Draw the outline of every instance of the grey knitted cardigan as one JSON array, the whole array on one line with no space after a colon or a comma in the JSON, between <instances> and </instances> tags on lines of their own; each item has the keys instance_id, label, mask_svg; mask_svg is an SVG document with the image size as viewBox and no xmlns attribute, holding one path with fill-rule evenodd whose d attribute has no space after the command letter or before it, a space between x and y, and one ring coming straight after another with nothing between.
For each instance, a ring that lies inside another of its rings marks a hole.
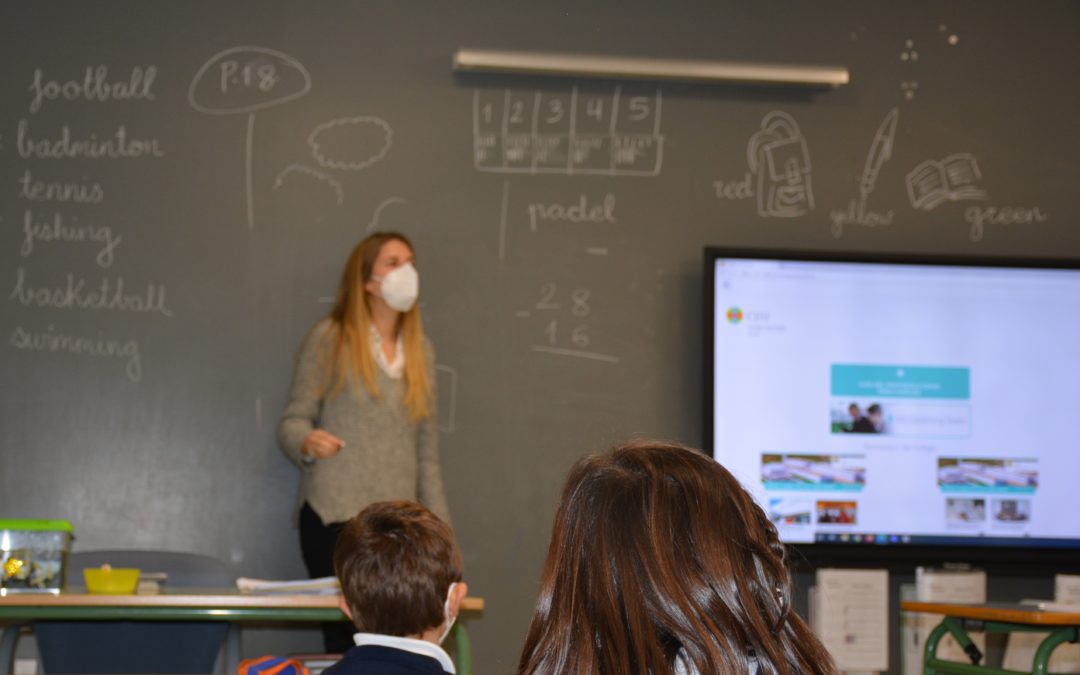
<instances>
[{"instance_id":1,"label":"grey knitted cardigan","mask_svg":"<svg viewBox=\"0 0 1080 675\"><path fill-rule=\"evenodd\" d=\"M347 521L372 502L403 499L418 500L449 523L449 510L443 486L438 447L437 405L434 349L425 337L425 359L432 388L431 417L417 422L412 420L404 404L405 380L392 378L377 367L378 398L373 397L367 388L350 377L340 392L331 396L325 393L328 382L332 382L333 323L329 318L319 321L307 334L299 351L289 401L278 426L278 440L284 452L302 471L297 508L306 501L325 524ZM346 446L336 455L307 465L302 462L301 447L305 438L315 428L321 428L342 439Z\"/></svg>"}]
</instances>

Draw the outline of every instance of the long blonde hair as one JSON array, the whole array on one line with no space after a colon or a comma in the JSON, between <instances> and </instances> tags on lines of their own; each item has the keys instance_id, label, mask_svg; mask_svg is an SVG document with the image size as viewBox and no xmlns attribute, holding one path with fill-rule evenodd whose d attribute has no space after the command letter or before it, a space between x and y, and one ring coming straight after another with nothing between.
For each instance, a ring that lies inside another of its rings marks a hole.
<instances>
[{"instance_id":1,"label":"long blonde hair","mask_svg":"<svg viewBox=\"0 0 1080 675\"><path fill-rule=\"evenodd\" d=\"M391 240L400 241L413 251L412 243L403 235L395 232L376 232L367 237L357 245L350 255L343 271L335 303L330 315L335 327L336 337L332 360L333 381L327 388L331 395L338 393L344 388L349 374L364 385L373 397L379 398L375 359L372 353L371 329L372 325L371 311L365 285L371 278L374 264L383 246ZM406 385L404 403L414 421L431 416L430 401L432 386L429 380L424 347L424 333L418 305L414 304L410 310L400 315L398 330L402 339L405 358L404 378Z\"/></svg>"}]
</instances>

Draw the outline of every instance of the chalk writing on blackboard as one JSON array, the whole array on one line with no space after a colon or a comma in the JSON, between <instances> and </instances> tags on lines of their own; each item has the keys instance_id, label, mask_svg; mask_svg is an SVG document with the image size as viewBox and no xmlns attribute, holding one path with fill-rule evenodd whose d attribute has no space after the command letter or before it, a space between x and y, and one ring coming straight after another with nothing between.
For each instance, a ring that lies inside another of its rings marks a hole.
<instances>
[{"instance_id":1,"label":"chalk writing on blackboard","mask_svg":"<svg viewBox=\"0 0 1080 675\"><path fill-rule=\"evenodd\" d=\"M117 159L159 158L166 155L157 138L142 138L130 135L125 125L120 125L105 137L101 137L94 131L85 136L75 137L68 124L62 125L59 135L54 137L36 137L31 134L29 122L26 118L19 120L17 131L17 148L19 156L24 159L103 159L108 160Z\"/></svg>"},{"instance_id":2,"label":"chalk writing on blackboard","mask_svg":"<svg viewBox=\"0 0 1080 675\"><path fill-rule=\"evenodd\" d=\"M520 310L515 315L520 318L528 318L535 315L544 319L542 333L544 341L529 347L533 351L556 355L582 358L614 363L619 361L618 357L594 351L589 326L586 322L592 311L593 295L589 288L574 288L568 293L562 292L556 282L548 282L541 285L538 300L527 310Z\"/></svg>"},{"instance_id":3,"label":"chalk writing on blackboard","mask_svg":"<svg viewBox=\"0 0 1080 675\"><path fill-rule=\"evenodd\" d=\"M561 222L574 223L617 224L617 219L615 214L616 196L612 193L607 193L602 200L590 202L586 194L581 194L576 202L567 204L563 203L532 203L528 205L527 210L529 217L530 230L536 233L538 224L542 222Z\"/></svg>"},{"instance_id":4,"label":"chalk writing on blackboard","mask_svg":"<svg viewBox=\"0 0 1080 675\"><path fill-rule=\"evenodd\" d=\"M61 80L45 79L42 68L35 69L29 89L32 95L28 111L33 115L41 110L44 102L62 99L69 101L96 102L154 100L152 89L158 72L155 66L144 67L134 66L124 79L110 79L107 65L87 66L83 79Z\"/></svg>"},{"instance_id":5,"label":"chalk writing on blackboard","mask_svg":"<svg viewBox=\"0 0 1080 675\"><path fill-rule=\"evenodd\" d=\"M307 141L313 157L322 167L331 169L357 171L371 166L384 158L392 146L393 130L387 122L377 117L365 116L358 116L332 120L316 127L309 135Z\"/></svg>"},{"instance_id":6,"label":"chalk writing on blackboard","mask_svg":"<svg viewBox=\"0 0 1080 675\"><path fill-rule=\"evenodd\" d=\"M122 241L122 236L114 232L110 226L101 226L85 223L69 222L61 212L52 212L51 216L38 217L32 209L26 209L24 213L23 228L23 241L20 247L21 257L30 257L36 249L37 243L79 243L86 242L100 244L95 260L99 267L107 268L113 265L115 250ZM76 221L76 217L70 217L72 221Z\"/></svg>"},{"instance_id":7,"label":"chalk writing on blackboard","mask_svg":"<svg viewBox=\"0 0 1080 675\"><path fill-rule=\"evenodd\" d=\"M657 89L648 95L624 95L620 86L610 94L582 92L574 86L570 92L475 91L473 105L474 163L477 170L498 173L626 175L655 176L661 172L664 137L661 133L661 91Z\"/></svg>"},{"instance_id":8,"label":"chalk writing on blackboard","mask_svg":"<svg viewBox=\"0 0 1080 675\"><path fill-rule=\"evenodd\" d=\"M18 181L20 188L19 197L30 201L90 204L101 204L105 198L104 190L101 184L96 182L72 181L67 182L42 180L33 176L30 170L26 169Z\"/></svg>"},{"instance_id":9,"label":"chalk writing on blackboard","mask_svg":"<svg viewBox=\"0 0 1080 675\"><path fill-rule=\"evenodd\" d=\"M249 228L254 228L253 157L255 111L282 104L305 95L312 88L310 75L300 62L283 52L256 46L239 46L224 50L214 55L196 72L188 91L189 103L197 110L206 114L219 115L247 113L245 156L245 175L247 218Z\"/></svg>"},{"instance_id":10,"label":"chalk writing on blackboard","mask_svg":"<svg viewBox=\"0 0 1080 675\"><path fill-rule=\"evenodd\" d=\"M746 173L742 179L733 181L715 180L713 184L716 198L723 200L737 200L746 199L754 197L754 192L752 182L752 174Z\"/></svg>"},{"instance_id":11,"label":"chalk writing on blackboard","mask_svg":"<svg viewBox=\"0 0 1080 675\"><path fill-rule=\"evenodd\" d=\"M458 377L457 372L454 368L444 365L436 365L437 387L439 394L439 430L444 433L453 433L456 426L457 394L457 385Z\"/></svg>"},{"instance_id":12,"label":"chalk writing on blackboard","mask_svg":"<svg viewBox=\"0 0 1080 675\"><path fill-rule=\"evenodd\" d=\"M762 119L759 130L750 138L747 148L747 157L750 170L757 178L758 214L763 217L789 218L803 215L814 209L810 158L806 143L794 118L784 111L771 111Z\"/></svg>"},{"instance_id":13,"label":"chalk writing on blackboard","mask_svg":"<svg viewBox=\"0 0 1080 675\"><path fill-rule=\"evenodd\" d=\"M868 228L890 226L895 215L893 209L883 213L868 210L860 212L856 200L851 200L845 209L834 209L830 211L830 226L832 235L836 238L842 237L845 231L845 225L857 225Z\"/></svg>"},{"instance_id":14,"label":"chalk writing on blackboard","mask_svg":"<svg viewBox=\"0 0 1080 675\"><path fill-rule=\"evenodd\" d=\"M926 160L915 167L906 177L907 192L912 206L917 209L928 211L947 201L976 200L985 200L988 194L978 184L982 177L976 158L968 153L956 153L939 160Z\"/></svg>"},{"instance_id":15,"label":"chalk writing on blackboard","mask_svg":"<svg viewBox=\"0 0 1080 675\"><path fill-rule=\"evenodd\" d=\"M380 228L381 224L380 219L384 210L393 205L403 205L408 203L404 198L394 196L383 200L375 209L367 227L367 232L370 233L375 231Z\"/></svg>"},{"instance_id":16,"label":"chalk writing on blackboard","mask_svg":"<svg viewBox=\"0 0 1080 675\"><path fill-rule=\"evenodd\" d=\"M131 283L130 278L119 274L98 277L70 272L44 278L34 272L34 260L40 257L54 270L52 251L60 247L78 247L91 253L98 268L112 269L124 239L113 224L103 225L73 208L99 206L107 201L104 183L88 176L74 177L66 159L86 168L86 160L115 163L155 161L167 155L164 144L140 125L134 128L119 122L94 128L85 125L75 109L94 105L135 106L154 105L158 71L156 65L119 68L99 65L86 67L82 76L57 78L42 68L33 69L28 88L30 117L18 121L16 150L22 160L47 160L48 168L44 164L23 167L19 176L17 198L23 202L19 254L26 262L18 267L7 301L29 309L68 310L107 314L125 313L173 316L164 283ZM15 350L108 360L123 364L125 377L135 383L142 379L142 357L138 341L87 329L74 330L50 323L45 327L20 324L9 336L7 346ZM77 121L49 123L34 116L48 109L50 121L69 113Z\"/></svg>"},{"instance_id":17,"label":"chalk writing on blackboard","mask_svg":"<svg viewBox=\"0 0 1080 675\"><path fill-rule=\"evenodd\" d=\"M297 175L310 177L325 183L333 189L335 194L337 204L342 205L344 198L344 192L341 183L332 176L316 169L298 164L291 164L281 171L276 177L273 184L273 189L277 190L283 187L285 179L291 175Z\"/></svg>"},{"instance_id":18,"label":"chalk writing on blackboard","mask_svg":"<svg viewBox=\"0 0 1080 675\"><path fill-rule=\"evenodd\" d=\"M964 215L966 222L970 224L969 237L972 242L978 242L983 239L986 225L1028 225L1042 223L1048 221L1050 216L1038 207L994 206L970 206L965 211Z\"/></svg>"},{"instance_id":19,"label":"chalk writing on blackboard","mask_svg":"<svg viewBox=\"0 0 1080 675\"><path fill-rule=\"evenodd\" d=\"M99 333L96 337L78 336L60 333L51 324L44 331L34 331L20 326L15 327L8 341L9 346L18 350L46 352L65 352L70 354L101 358L115 358L123 361L125 376L132 382L140 382L142 375L142 369L139 343L135 340L125 340L105 337Z\"/></svg>"},{"instance_id":20,"label":"chalk writing on blackboard","mask_svg":"<svg viewBox=\"0 0 1080 675\"><path fill-rule=\"evenodd\" d=\"M846 209L835 209L830 212L831 230L834 237L838 238L843 235L845 225L853 224L865 227L887 226L893 221L894 212L890 210L884 214L868 211L868 200L874 189L883 166L892 157L899 114L898 108L893 108L887 114L879 126L871 143L860 179L858 199L849 202Z\"/></svg>"},{"instance_id":21,"label":"chalk writing on blackboard","mask_svg":"<svg viewBox=\"0 0 1080 675\"><path fill-rule=\"evenodd\" d=\"M311 76L299 61L281 51L255 46L237 46L218 52L198 69L189 87L188 94L189 103L200 112L213 115L249 113L279 105L303 96L311 90Z\"/></svg>"},{"instance_id":22,"label":"chalk writing on blackboard","mask_svg":"<svg viewBox=\"0 0 1080 675\"><path fill-rule=\"evenodd\" d=\"M21 265L17 268L15 285L9 296L9 300L28 307L63 309L81 309L93 311L110 311L140 313L156 313L172 317L173 313L166 305L166 287L162 284L146 284L144 290L130 290L123 277L103 277L97 285L72 273L66 274L66 283L59 286L35 286L28 282L26 271Z\"/></svg>"}]
</instances>

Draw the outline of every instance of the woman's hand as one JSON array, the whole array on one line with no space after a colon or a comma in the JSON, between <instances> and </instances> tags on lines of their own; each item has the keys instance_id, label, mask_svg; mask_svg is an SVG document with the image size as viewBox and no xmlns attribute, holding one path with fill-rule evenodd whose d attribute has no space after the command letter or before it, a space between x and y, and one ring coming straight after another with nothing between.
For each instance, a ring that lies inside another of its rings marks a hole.
<instances>
[{"instance_id":1,"label":"woman's hand","mask_svg":"<svg viewBox=\"0 0 1080 675\"><path fill-rule=\"evenodd\" d=\"M336 455L344 446L344 441L324 430L320 429L316 429L309 433L303 442L301 449L302 454L318 459L325 459Z\"/></svg>"}]
</instances>

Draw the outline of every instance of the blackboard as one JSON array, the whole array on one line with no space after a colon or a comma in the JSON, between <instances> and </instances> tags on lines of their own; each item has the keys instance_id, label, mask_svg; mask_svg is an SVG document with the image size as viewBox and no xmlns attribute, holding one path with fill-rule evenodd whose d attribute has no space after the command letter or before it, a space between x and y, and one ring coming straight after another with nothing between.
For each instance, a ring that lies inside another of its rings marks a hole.
<instances>
[{"instance_id":1,"label":"blackboard","mask_svg":"<svg viewBox=\"0 0 1080 675\"><path fill-rule=\"evenodd\" d=\"M451 506L474 592L489 599L486 616L472 623L480 672L510 669L528 619L557 489L572 459L630 435L660 436L701 443L701 250L705 245L1069 257L1080 255L1076 189L1079 173L1080 5L1063 1L1028 6L996 0L907 3L669 2L288 2L8 3L2 11L6 38L0 42L0 135L2 335L0 514L73 520L79 548L130 547L180 548L217 555L248 576L283 577L302 573L291 518L298 473L280 454L273 437L300 337L325 311L348 250L371 229L401 229L416 241L427 329L438 349L443 458ZM462 47L847 66L852 83L832 91L452 74L450 55ZM783 199L772 185L789 168L807 190Z\"/></svg>"}]
</instances>

